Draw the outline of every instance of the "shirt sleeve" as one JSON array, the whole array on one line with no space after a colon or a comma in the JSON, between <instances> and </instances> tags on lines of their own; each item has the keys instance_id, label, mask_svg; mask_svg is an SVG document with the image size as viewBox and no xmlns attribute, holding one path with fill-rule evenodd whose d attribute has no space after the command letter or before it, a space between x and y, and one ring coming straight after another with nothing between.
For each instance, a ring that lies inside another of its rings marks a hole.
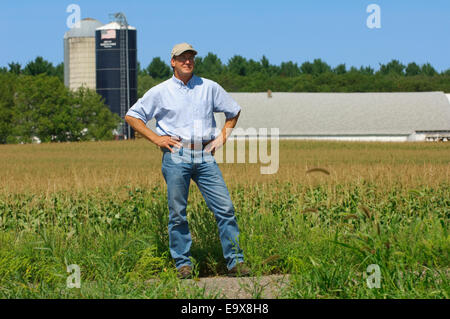
<instances>
[{"instance_id":1,"label":"shirt sleeve","mask_svg":"<svg viewBox=\"0 0 450 319\"><path fill-rule=\"evenodd\" d=\"M216 83L215 88L213 112L223 112L227 119L235 117L241 110L240 106L220 85Z\"/></svg>"},{"instance_id":2,"label":"shirt sleeve","mask_svg":"<svg viewBox=\"0 0 450 319\"><path fill-rule=\"evenodd\" d=\"M126 115L142 120L145 124L149 121L154 117L157 110L158 105L157 101L158 97L156 93L151 90L149 90L146 94L135 103L128 111Z\"/></svg>"}]
</instances>

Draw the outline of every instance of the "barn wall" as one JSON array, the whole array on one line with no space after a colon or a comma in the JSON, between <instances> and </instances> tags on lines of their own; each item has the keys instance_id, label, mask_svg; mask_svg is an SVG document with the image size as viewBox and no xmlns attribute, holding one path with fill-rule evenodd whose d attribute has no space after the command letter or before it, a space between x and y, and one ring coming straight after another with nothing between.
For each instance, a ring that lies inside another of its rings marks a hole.
<instances>
[{"instance_id":1,"label":"barn wall","mask_svg":"<svg viewBox=\"0 0 450 319\"><path fill-rule=\"evenodd\" d=\"M408 136L403 136L279 136L279 140L324 140L345 141L365 141L388 142L401 142L408 141ZM254 139L257 137L253 137L243 136L239 135L237 136L232 133L229 138L234 139ZM272 138L268 134L267 138Z\"/></svg>"}]
</instances>

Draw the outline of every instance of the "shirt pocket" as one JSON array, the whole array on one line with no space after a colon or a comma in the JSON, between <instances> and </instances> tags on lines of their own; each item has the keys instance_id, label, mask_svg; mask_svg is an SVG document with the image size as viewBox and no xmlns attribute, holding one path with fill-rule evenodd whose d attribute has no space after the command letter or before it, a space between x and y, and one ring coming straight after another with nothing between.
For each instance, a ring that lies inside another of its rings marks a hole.
<instances>
[{"instance_id":1,"label":"shirt pocket","mask_svg":"<svg viewBox=\"0 0 450 319\"><path fill-rule=\"evenodd\" d=\"M188 127L192 125L192 110L184 103L174 103L172 104L165 104L161 106L161 120L166 124L172 129L184 128Z\"/></svg>"},{"instance_id":2,"label":"shirt pocket","mask_svg":"<svg viewBox=\"0 0 450 319\"><path fill-rule=\"evenodd\" d=\"M195 119L197 119L205 121L211 121L213 116L213 107L211 102L207 100L203 100L196 103L195 104L195 111L194 115Z\"/></svg>"}]
</instances>

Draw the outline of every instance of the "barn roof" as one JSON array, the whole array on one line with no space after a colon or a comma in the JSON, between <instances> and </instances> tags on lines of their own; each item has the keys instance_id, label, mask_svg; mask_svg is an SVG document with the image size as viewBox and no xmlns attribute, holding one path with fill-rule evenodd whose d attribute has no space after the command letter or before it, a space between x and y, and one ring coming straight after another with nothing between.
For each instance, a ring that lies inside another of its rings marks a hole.
<instances>
[{"instance_id":1,"label":"barn roof","mask_svg":"<svg viewBox=\"0 0 450 319\"><path fill-rule=\"evenodd\" d=\"M450 105L449 100L443 92L373 93L278 93L274 92L270 99L266 93L229 93L243 108L237 126L244 129L251 128L280 128L280 136L313 135L397 135L410 134L416 131L443 130L450 130ZM216 119L219 129L224 124L224 116L216 114Z\"/></svg>"}]
</instances>

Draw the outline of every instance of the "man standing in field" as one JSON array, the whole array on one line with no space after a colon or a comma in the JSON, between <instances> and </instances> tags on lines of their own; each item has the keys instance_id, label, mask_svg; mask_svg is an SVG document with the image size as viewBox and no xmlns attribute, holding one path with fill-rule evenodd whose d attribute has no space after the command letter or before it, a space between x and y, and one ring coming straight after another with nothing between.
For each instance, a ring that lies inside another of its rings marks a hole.
<instances>
[{"instance_id":1,"label":"man standing in field","mask_svg":"<svg viewBox=\"0 0 450 319\"><path fill-rule=\"evenodd\" d=\"M160 147L163 152L162 163L162 172L167 185L167 191L169 211L169 240L170 252L181 278L189 278L192 274L192 264L190 258L191 237L186 216L186 210L190 179L194 180L203 196L209 209L213 211L218 225L223 252L230 275L249 275L249 270L244 264L244 257L238 241L239 232L234 209L229 193L220 170L213 156L216 149L223 145L237 122L241 108L220 85L210 80L194 76L194 59L197 52L190 44L182 43L174 46L171 53L171 64L174 74L172 78L152 88L129 109L125 118L128 124L150 141ZM213 112L225 112L226 122L221 132L217 132ZM156 119L156 134L145 125L152 117Z\"/></svg>"}]
</instances>

